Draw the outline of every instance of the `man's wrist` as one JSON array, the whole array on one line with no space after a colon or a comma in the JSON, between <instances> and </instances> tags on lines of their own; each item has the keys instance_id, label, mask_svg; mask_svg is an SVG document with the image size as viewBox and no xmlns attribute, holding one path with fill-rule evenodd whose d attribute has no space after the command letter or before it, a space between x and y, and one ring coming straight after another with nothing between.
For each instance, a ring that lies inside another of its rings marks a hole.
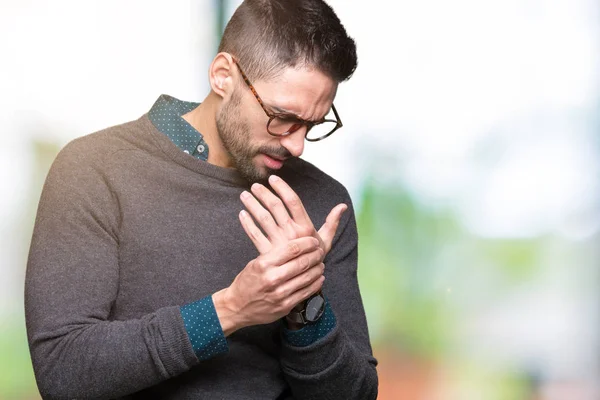
<instances>
[{"instance_id":1,"label":"man's wrist","mask_svg":"<svg viewBox=\"0 0 600 400\"><path fill-rule=\"evenodd\" d=\"M282 332L285 341L295 347L305 347L319 340L329 334L334 328L336 324L335 316L330 305L326 300L325 309L322 316L316 322L303 325L300 329L296 330L284 328ZM287 320L288 325L295 322Z\"/></svg>"},{"instance_id":2,"label":"man's wrist","mask_svg":"<svg viewBox=\"0 0 600 400\"><path fill-rule=\"evenodd\" d=\"M228 288L225 288L213 294L212 297L215 309L225 337L230 335L242 327L238 319L237 313L232 305L228 300L227 292Z\"/></svg>"},{"instance_id":3,"label":"man's wrist","mask_svg":"<svg viewBox=\"0 0 600 400\"><path fill-rule=\"evenodd\" d=\"M219 321L211 295L191 303L186 304L180 307L180 311L188 337L194 351L199 360L206 360L218 354L226 353L228 349L227 341Z\"/></svg>"},{"instance_id":4,"label":"man's wrist","mask_svg":"<svg viewBox=\"0 0 600 400\"><path fill-rule=\"evenodd\" d=\"M302 311L303 307L303 302L301 303L296 305L290 312L290 314L284 318L286 326L290 331L296 331L302 329L304 326L304 324L292 320L292 319L288 318L291 313Z\"/></svg>"}]
</instances>

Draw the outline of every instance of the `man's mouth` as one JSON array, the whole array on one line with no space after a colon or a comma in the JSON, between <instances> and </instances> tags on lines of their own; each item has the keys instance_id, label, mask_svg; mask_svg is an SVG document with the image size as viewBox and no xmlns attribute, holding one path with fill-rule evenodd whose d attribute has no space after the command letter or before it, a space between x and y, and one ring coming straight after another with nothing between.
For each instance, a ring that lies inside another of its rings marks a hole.
<instances>
[{"instance_id":1,"label":"man's mouth","mask_svg":"<svg viewBox=\"0 0 600 400\"><path fill-rule=\"evenodd\" d=\"M267 156L275 160L283 162L287 159L284 157L277 156L269 154L264 154Z\"/></svg>"},{"instance_id":2,"label":"man's mouth","mask_svg":"<svg viewBox=\"0 0 600 400\"><path fill-rule=\"evenodd\" d=\"M268 155L263 153L264 161L264 163L268 168L273 169L280 169L283 165L285 158L271 155Z\"/></svg>"}]
</instances>

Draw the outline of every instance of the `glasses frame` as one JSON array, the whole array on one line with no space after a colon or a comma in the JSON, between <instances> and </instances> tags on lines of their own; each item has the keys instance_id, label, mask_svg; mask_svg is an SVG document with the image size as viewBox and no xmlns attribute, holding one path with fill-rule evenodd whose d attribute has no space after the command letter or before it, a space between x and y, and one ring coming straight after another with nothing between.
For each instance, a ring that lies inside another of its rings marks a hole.
<instances>
[{"instance_id":1,"label":"glasses frame","mask_svg":"<svg viewBox=\"0 0 600 400\"><path fill-rule=\"evenodd\" d=\"M305 140L312 142L318 142L328 137L343 126L342 122L335 107L332 102L332 110L337 120L323 118L322 120L316 122L304 120L298 117L293 117L297 122L299 124L305 125L307 128L305 135ZM297 129L280 134L271 132L269 127L273 120L277 118L281 118L290 119L290 114L282 113L273 113L269 112L258 94L256 90L247 77L240 66L237 60L234 58L233 60L242 76L243 79L251 91L265 113L269 118L269 120L266 127L269 134L276 137L280 137L287 136L295 132ZM308 137L308 133L313 126L321 124L326 122L332 122L336 123L336 127L334 128L328 133L318 138L312 139Z\"/></svg>"}]
</instances>

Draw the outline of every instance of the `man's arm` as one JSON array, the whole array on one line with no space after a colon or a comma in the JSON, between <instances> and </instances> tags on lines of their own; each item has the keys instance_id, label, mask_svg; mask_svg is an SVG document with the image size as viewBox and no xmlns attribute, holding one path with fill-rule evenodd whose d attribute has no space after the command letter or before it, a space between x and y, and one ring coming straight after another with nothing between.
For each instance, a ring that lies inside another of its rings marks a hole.
<instances>
[{"instance_id":1,"label":"man's arm","mask_svg":"<svg viewBox=\"0 0 600 400\"><path fill-rule=\"evenodd\" d=\"M25 291L26 321L32 359L39 390L44 398L100 398L117 397L140 390L186 371L198 362L187 335L178 306L162 308L138 319L123 321L110 321L109 316L119 288L118 228L120 216L119 205L99 167L88 160L75 141L60 153L49 172L40 201L28 261Z\"/></svg>"}]
</instances>

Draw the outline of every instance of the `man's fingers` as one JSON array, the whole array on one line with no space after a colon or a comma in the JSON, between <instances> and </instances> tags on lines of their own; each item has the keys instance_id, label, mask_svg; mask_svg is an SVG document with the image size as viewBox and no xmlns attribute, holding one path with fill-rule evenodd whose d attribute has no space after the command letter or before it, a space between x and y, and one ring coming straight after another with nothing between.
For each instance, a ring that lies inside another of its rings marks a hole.
<instances>
[{"instance_id":1,"label":"man's fingers","mask_svg":"<svg viewBox=\"0 0 600 400\"><path fill-rule=\"evenodd\" d=\"M276 239L280 231L278 226L269 211L265 210L259 202L250 192L245 191L239 196L242 202L252 216L264 231L270 239Z\"/></svg>"},{"instance_id":2,"label":"man's fingers","mask_svg":"<svg viewBox=\"0 0 600 400\"><path fill-rule=\"evenodd\" d=\"M271 279L275 284L280 285L298 276L302 275L315 266L321 264L321 259L324 251L319 247L318 247L312 251L302 254L299 256L290 260L274 270L270 274Z\"/></svg>"},{"instance_id":3,"label":"man's fingers","mask_svg":"<svg viewBox=\"0 0 600 400\"><path fill-rule=\"evenodd\" d=\"M264 254L271 250L272 246L269 240L265 236L261 230L257 227L252 218L246 211L242 210L239 215L240 222L244 230L255 246L260 254Z\"/></svg>"},{"instance_id":4,"label":"man's fingers","mask_svg":"<svg viewBox=\"0 0 600 400\"><path fill-rule=\"evenodd\" d=\"M296 239L290 240L287 245L275 248L267 254L264 255L264 261L267 265L282 266L291 261L308 253L320 251L319 242L315 237L303 237Z\"/></svg>"},{"instance_id":5,"label":"man's fingers","mask_svg":"<svg viewBox=\"0 0 600 400\"><path fill-rule=\"evenodd\" d=\"M335 207L334 207L327 217L325 222L318 232L325 245L326 253L331 249L332 242L340 222L342 214L347 210L348 206L345 204L339 204Z\"/></svg>"},{"instance_id":6,"label":"man's fingers","mask_svg":"<svg viewBox=\"0 0 600 400\"><path fill-rule=\"evenodd\" d=\"M309 285L305 287L301 288L294 293L288 296L287 300L289 307L293 307L298 304L304 301L308 298L322 289L323 284L325 280L325 276L321 276L315 280Z\"/></svg>"},{"instance_id":7,"label":"man's fingers","mask_svg":"<svg viewBox=\"0 0 600 400\"><path fill-rule=\"evenodd\" d=\"M282 200L271 192L268 188L258 183L254 183L251 188L252 193L272 215L280 228L283 229L288 239L293 239L298 237L292 224L293 221Z\"/></svg>"},{"instance_id":8,"label":"man's fingers","mask_svg":"<svg viewBox=\"0 0 600 400\"><path fill-rule=\"evenodd\" d=\"M288 299L292 295L300 290L307 288L322 276L324 272L324 264L320 263L313 266L303 273L299 275L295 276L279 286L276 290L277 294L280 299Z\"/></svg>"},{"instance_id":9,"label":"man's fingers","mask_svg":"<svg viewBox=\"0 0 600 400\"><path fill-rule=\"evenodd\" d=\"M269 182L271 186L277 194L283 201L290 213L294 221L299 225L312 228L313 225L299 197L287 183L280 178L272 174L269 178Z\"/></svg>"}]
</instances>

